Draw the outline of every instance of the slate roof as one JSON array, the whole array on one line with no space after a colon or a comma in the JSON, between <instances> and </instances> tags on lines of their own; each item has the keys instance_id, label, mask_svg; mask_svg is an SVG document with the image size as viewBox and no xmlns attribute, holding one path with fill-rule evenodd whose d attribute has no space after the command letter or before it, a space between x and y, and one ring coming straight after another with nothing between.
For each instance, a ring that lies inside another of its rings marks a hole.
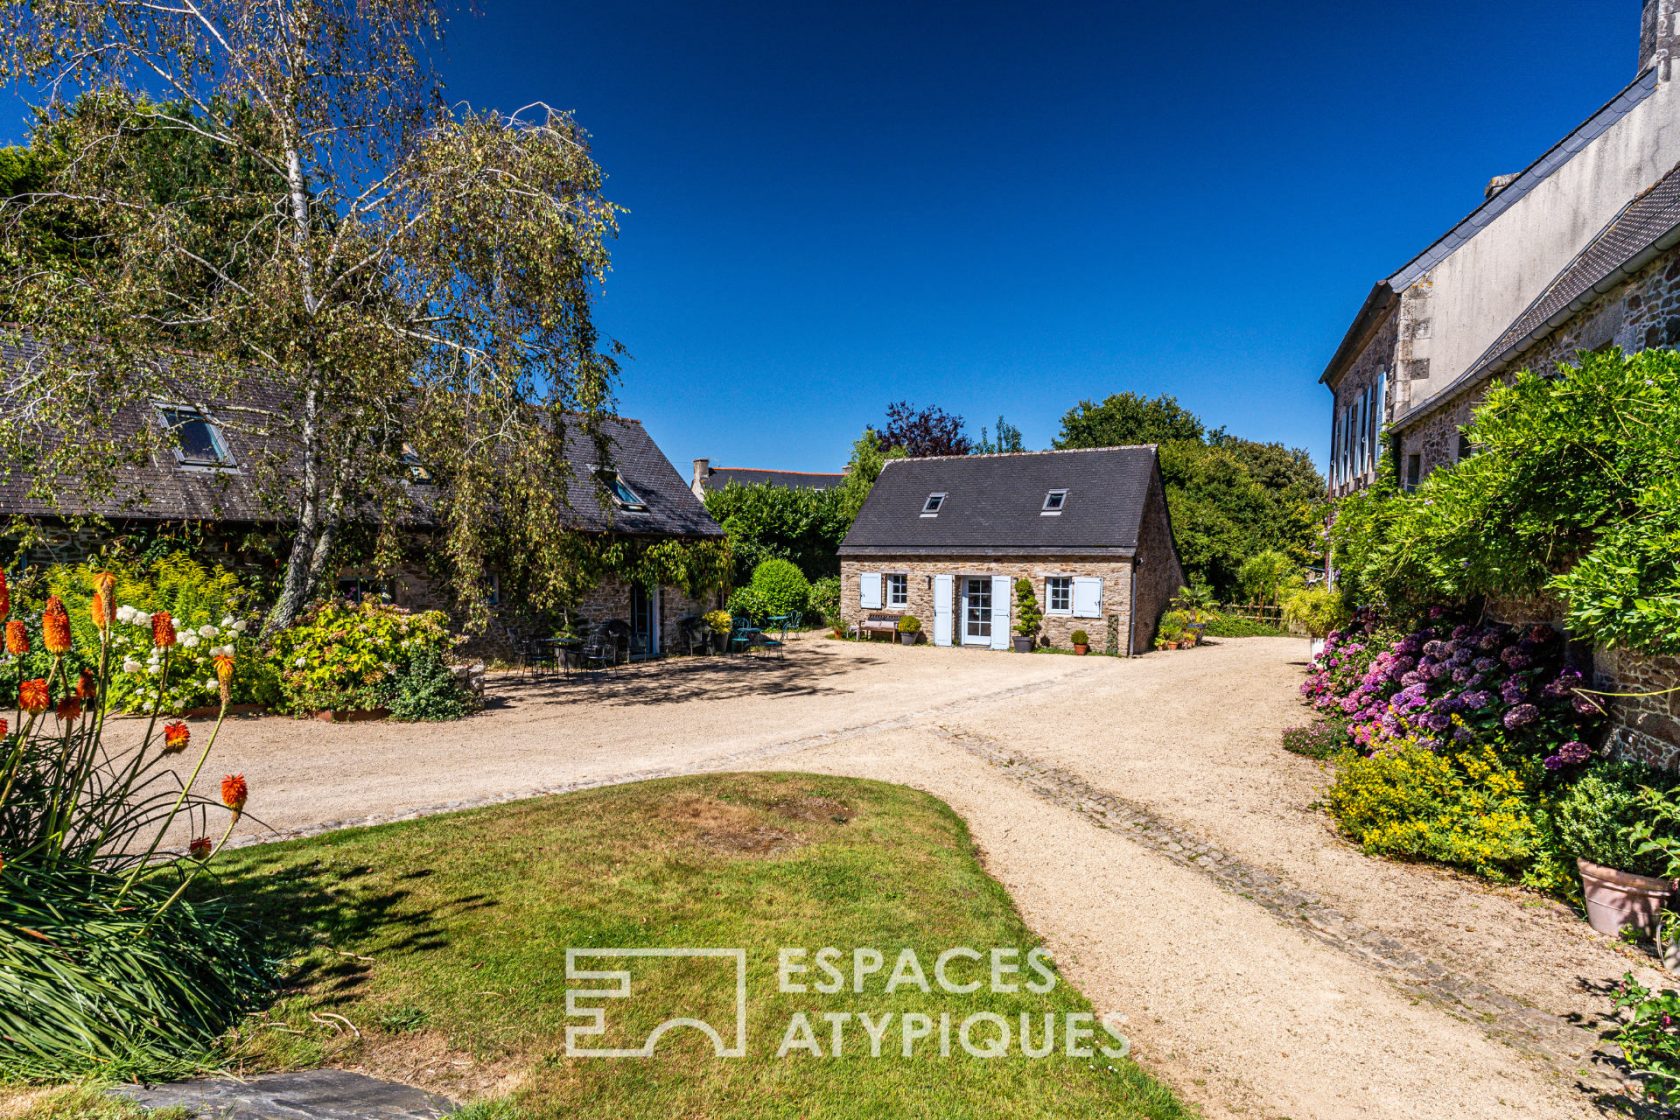
<instances>
[{"instance_id":1,"label":"slate roof","mask_svg":"<svg viewBox=\"0 0 1680 1120\"><path fill-rule=\"evenodd\" d=\"M735 467L712 467L702 485L707 489L721 489L731 483L746 485L772 485L792 488L825 490L837 487L844 481L845 475L840 473L807 472Z\"/></svg>"},{"instance_id":2,"label":"slate roof","mask_svg":"<svg viewBox=\"0 0 1680 1120\"><path fill-rule=\"evenodd\" d=\"M0 471L0 516L49 517L92 514L120 520L195 520L264 524L284 522L289 516L275 500L274 487L259 484L259 473L296 474L299 468L287 447L250 432L245 426L220 421L234 469L181 467L168 449L119 472L115 493L108 499L84 500L62 495L59 509L27 495L31 478L18 472ZM599 460L593 441L576 428L567 429L566 456L574 468L569 488L570 526L585 532L613 531L636 536L722 537L723 532L640 423L630 418L608 417L600 421L609 446L612 465L648 507L644 512L604 508L588 469ZM172 403L204 405L213 420L234 415L242 407L284 412L296 405L272 380L253 376L234 398L204 397L185 383ZM142 425L161 424L151 408L136 406L115 410L104 422L115 435L132 438ZM0 342L0 367L11 380L24 375L39 344ZM426 521L436 488L422 484L407 484L417 520ZM179 361L190 382L190 355Z\"/></svg>"},{"instance_id":3,"label":"slate roof","mask_svg":"<svg viewBox=\"0 0 1680 1120\"><path fill-rule=\"evenodd\" d=\"M1511 364L1575 316L1588 302L1624 281L1660 254L1680 243L1680 165L1621 210L1545 288L1533 302L1468 371L1412 410L1412 415L1423 414Z\"/></svg>"},{"instance_id":4,"label":"slate roof","mask_svg":"<svg viewBox=\"0 0 1680 1120\"><path fill-rule=\"evenodd\" d=\"M889 460L840 550L842 556L901 555L1133 555L1137 549L1142 518L1158 468L1155 446L1136 446L1086 450ZM1059 515L1044 515L1045 494L1054 489L1067 489L1065 507ZM932 492L947 495L936 517L921 516L925 501Z\"/></svg>"}]
</instances>

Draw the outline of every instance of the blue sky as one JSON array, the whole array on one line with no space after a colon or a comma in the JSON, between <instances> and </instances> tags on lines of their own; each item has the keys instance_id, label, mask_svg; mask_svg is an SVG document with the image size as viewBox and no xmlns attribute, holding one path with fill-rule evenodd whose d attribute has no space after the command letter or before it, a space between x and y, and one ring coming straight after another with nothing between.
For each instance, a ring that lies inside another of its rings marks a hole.
<instances>
[{"instance_id":1,"label":"blue sky","mask_svg":"<svg viewBox=\"0 0 1680 1120\"><path fill-rule=\"evenodd\" d=\"M604 330L629 346L620 410L643 419L681 471L698 455L722 464L838 470L853 440L894 398L942 405L978 428L1003 413L1035 448L1048 446L1067 407L1117 391L1165 392L1234 433L1326 452L1328 399L1316 379L1373 282L1400 265L1476 205L1490 176L1521 169L1634 77L1640 0L1413 0L1405 5L1335 2L1237 4L855 1L839 4L633 0L598 3L480 0L481 14L456 16L442 60L451 98L506 111L537 100L573 110L593 135L612 198L629 208L599 315Z\"/></svg>"}]
</instances>

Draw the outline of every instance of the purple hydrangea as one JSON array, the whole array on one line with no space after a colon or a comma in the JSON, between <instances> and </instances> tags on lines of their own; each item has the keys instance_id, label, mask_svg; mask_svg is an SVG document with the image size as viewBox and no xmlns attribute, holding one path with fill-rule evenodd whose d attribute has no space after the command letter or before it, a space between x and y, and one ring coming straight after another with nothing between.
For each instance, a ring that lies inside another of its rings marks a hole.
<instances>
[{"instance_id":1,"label":"purple hydrangea","mask_svg":"<svg viewBox=\"0 0 1680 1120\"><path fill-rule=\"evenodd\" d=\"M1533 723L1539 718L1539 711L1533 704L1523 703L1516 705L1506 712L1503 718L1503 725L1508 730L1515 730Z\"/></svg>"},{"instance_id":2,"label":"purple hydrangea","mask_svg":"<svg viewBox=\"0 0 1680 1120\"><path fill-rule=\"evenodd\" d=\"M1491 672L1499 668L1500 662L1493 658L1487 657L1483 657L1475 660L1472 667L1479 673L1486 673Z\"/></svg>"},{"instance_id":3,"label":"purple hydrangea","mask_svg":"<svg viewBox=\"0 0 1680 1120\"><path fill-rule=\"evenodd\" d=\"M1514 705L1520 703L1526 699L1527 691L1523 682L1518 678L1513 677L1506 680L1500 687L1500 697L1507 705Z\"/></svg>"},{"instance_id":4,"label":"purple hydrangea","mask_svg":"<svg viewBox=\"0 0 1680 1120\"><path fill-rule=\"evenodd\" d=\"M1460 699L1467 710L1478 710L1488 708L1495 700L1492 694L1484 690L1475 690L1462 693Z\"/></svg>"}]
</instances>

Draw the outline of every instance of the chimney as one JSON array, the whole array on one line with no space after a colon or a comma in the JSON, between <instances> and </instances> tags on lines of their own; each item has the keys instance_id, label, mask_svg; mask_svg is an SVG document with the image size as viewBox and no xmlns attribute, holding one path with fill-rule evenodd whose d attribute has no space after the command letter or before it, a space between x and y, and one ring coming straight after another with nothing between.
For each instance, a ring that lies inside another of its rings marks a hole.
<instances>
[{"instance_id":1,"label":"chimney","mask_svg":"<svg viewBox=\"0 0 1680 1120\"><path fill-rule=\"evenodd\" d=\"M1640 52L1640 73L1655 67L1659 69L1659 79L1665 81L1671 77L1674 63L1680 56L1680 0L1644 0Z\"/></svg>"},{"instance_id":2,"label":"chimney","mask_svg":"<svg viewBox=\"0 0 1680 1120\"><path fill-rule=\"evenodd\" d=\"M698 496L703 497L710 471L709 459L703 458L695 458L692 463L693 469L691 485L691 490Z\"/></svg>"},{"instance_id":3,"label":"chimney","mask_svg":"<svg viewBox=\"0 0 1680 1120\"><path fill-rule=\"evenodd\" d=\"M1520 174L1505 174L1493 178L1485 189L1485 199L1490 201L1520 178Z\"/></svg>"}]
</instances>

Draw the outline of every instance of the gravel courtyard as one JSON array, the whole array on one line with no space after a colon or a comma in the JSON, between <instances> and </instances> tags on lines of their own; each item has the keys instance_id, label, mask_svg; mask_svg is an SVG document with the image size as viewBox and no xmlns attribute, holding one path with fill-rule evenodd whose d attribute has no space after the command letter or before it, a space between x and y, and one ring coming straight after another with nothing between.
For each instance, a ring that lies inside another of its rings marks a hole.
<instances>
[{"instance_id":1,"label":"gravel courtyard","mask_svg":"<svg viewBox=\"0 0 1680 1120\"><path fill-rule=\"evenodd\" d=\"M762 769L824 771L908 783L944 799L966 818L987 862L1069 974L1100 1008L1127 1015L1138 1059L1213 1117L1574 1117L1600 1114L1595 1098L1614 1083L1594 1051L1604 989L1642 959L1593 933L1564 907L1449 873L1370 860L1335 836L1313 804L1328 779L1320 764L1281 752L1277 733L1306 715L1295 699L1305 641L1254 638L1133 661L846 644L805 636L784 659L679 660L562 681L493 680L488 710L458 725L326 724L266 718L230 720L209 771L244 771L264 828L241 826L248 841L494 801L696 771Z\"/></svg>"}]
</instances>

